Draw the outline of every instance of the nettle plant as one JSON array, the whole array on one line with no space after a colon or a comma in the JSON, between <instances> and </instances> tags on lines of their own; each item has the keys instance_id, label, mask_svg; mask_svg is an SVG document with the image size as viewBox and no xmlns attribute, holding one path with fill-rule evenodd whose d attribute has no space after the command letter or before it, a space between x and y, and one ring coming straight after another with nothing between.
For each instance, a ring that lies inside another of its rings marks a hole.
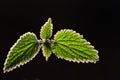
<instances>
[{"instance_id":1,"label":"nettle plant","mask_svg":"<svg viewBox=\"0 0 120 80\"><path fill-rule=\"evenodd\" d=\"M40 31L40 38L42 39L37 39L36 35L34 33L30 32L28 32L24 34L21 36L20 37L14 45L13 45L8 53L7 58L4 64L4 68L3 69L4 73L7 72L11 71L16 68L21 66L32 60L39 52L40 48L42 48L43 55L45 58L47 62L48 60L48 59L52 53L54 54L59 58L64 59L68 61L71 61L79 63L81 62L84 63L92 62L95 63L99 60L98 51L94 49L94 48L89 42L82 38L84 37L78 33L75 32L75 31L68 29L63 29L59 31L54 35L54 39L50 39L50 38L52 35L53 25L50 17L47 22L43 25Z\"/></svg>"}]
</instances>

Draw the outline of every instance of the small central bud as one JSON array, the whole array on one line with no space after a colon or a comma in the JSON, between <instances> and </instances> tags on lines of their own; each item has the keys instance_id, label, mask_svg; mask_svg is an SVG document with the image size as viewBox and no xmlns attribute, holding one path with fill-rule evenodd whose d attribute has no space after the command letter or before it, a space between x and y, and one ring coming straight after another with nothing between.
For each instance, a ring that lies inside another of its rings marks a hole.
<instances>
[{"instance_id":1,"label":"small central bud","mask_svg":"<svg viewBox=\"0 0 120 80\"><path fill-rule=\"evenodd\" d=\"M41 39L43 40L38 40L38 41L40 44L47 43L53 44L55 41L54 40L46 39Z\"/></svg>"}]
</instances>

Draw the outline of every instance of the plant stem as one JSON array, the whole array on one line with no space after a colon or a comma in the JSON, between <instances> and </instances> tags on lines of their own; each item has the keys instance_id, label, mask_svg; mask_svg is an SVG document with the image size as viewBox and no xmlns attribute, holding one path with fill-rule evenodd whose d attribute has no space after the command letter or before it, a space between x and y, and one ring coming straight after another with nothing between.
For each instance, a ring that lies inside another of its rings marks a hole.
<instances>
[{"instance_id":1,"label":"plant stem","mask_svg":"<svg viewBox=\"0 0 120 80\"><path fill-rule=\"evenodd\" d=\"M38 42L40 44L48 43L52 44L56 41L48 39L47 40L43 39L44 40L39 39Z\"/></svg>"}]
</instances>

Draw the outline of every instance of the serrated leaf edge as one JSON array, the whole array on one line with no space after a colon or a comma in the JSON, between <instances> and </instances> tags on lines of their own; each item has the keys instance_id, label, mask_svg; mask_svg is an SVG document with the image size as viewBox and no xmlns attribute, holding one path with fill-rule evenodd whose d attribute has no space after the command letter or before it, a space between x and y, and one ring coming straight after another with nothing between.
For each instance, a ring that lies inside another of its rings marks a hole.
<instances>
[{"instance_id":1,"label":"serrated leaf edge","mask_svg":"<svg viewBox=\"0 0 120 80\"><path fill-rule=\"evenodd\" d=\"M57 58L68 60L66 61L81 63L79 62L84 63L90 63L88 62L93 63L97 63L95 62L99 61L98 50L95 49L94 46L92 46L90 42L85 39L83 39L83 35L80 35L80 33L78 33L75 31L71 29L61 29L61 30L57 32L54 36L54 41L56 37L60 32L67 31L69 31L74 33L78 35L79 36L81 36L81 39L87 43L90 48L91 46L96 53L97 60L96 61L92 60L87 60L89 59L85 60L87 59L80 60L82 59L78 60L76 59L72 60L65 58L67 59L59 57Z\"/></svg>"},{"instance_id":2,"label":"serrated leaf edge","mask_svg":"<svg viewBox=\"0 0 120 80\"><path fill-rule=\"evenodd\" d=\"M52 20L53 19L49 18L48 19L42 27L41 26L40 33L40 37L42 33L41 33L45 27L43 26L46 26L49 21L50 21L51 25L51 29L50 38L52 35L53 27ZM43 40L44 40L44 39L43 38Z\"/></svg>"},{"instance_id":3,"label":"serrated leaf edge","mask_svg":"<svg viewBox=\"0 0 120 80\"><path fill-rule=\"evenodd\" d=\"M10 54L13 49L18 43L21 39L23 37L27 35L28 34L34 35L36 38L37 41L37 38L35 34L31 32L28 32L24 34L20 36L21 37L17 40L16 44L15 42L14 44L10 49L10 51L9 51L6 59L4 65L3 71L4 73L7 72L13 71L11 70L18 68L16 67L20 68L18 67L22 66L28 62L29 62L37 55L39 51L41 46L39 45L37 52L33 55L35 56L31 56L33 57L27 60L23 63L21 62L15 66L11 68L7 69L4 68L6 68L6 64L9 58Z\"/></svg>"},{"instance_id":4,"label":"serrated leaf edge","mask_svg":"<svg viewBox=\"0 0 120 80\"><path fill-rule=\"evenodd\" d=\"M57 58L62 59L63 59L70 62L74 62L81 63L79 62L84 63L96 63L98 60L97 61L85 59L81 60L82 59L78 60L76 59L72 60L68 59L70 58L65 58L61 57L63 58L59 57ZM97 54L96 56L98 56Z\"/></svg>"},{"instance_id":5,"label":"serrated leaf edge","mask_svg":"<svg viewBox=\"0 0 120 80\"><path fill-rule=\"evenodd\" d=\"M48 57L49 56L46 57L44 48L43 47L43 43L42 46L42 51L44 58L45 56L45 58L47 62L50 56ZM52 50L50 53L51 56L52 52Z\"/></svg>"}]
</instances>

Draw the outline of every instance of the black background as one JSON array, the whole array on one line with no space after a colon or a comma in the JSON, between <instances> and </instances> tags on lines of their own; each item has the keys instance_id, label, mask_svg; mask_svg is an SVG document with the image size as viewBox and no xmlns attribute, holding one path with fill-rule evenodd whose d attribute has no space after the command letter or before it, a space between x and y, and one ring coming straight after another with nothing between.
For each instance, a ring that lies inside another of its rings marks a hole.
<instances>
[{"instance_id":1,"label":"black background","mask_svg":"<svg viewBox=\"0 0 120 80\"><path fill-rule=\"evenodd\" d=\"M1 0L0 3L0 80L119 80L120 72L120 53L119 48L120 50L120 46L119 40L120 42L119 30L120 22L119 24L120 13L119 0L117 2L116 0L112 1L108 0L109 1L103 0L36 0L27 0L29 1L21 0L8 0L10 1L5 0L3 1ZM99 52L100 60L95 64L91 63L87 64L79 63L81 64L75 63L74 63L59 59L53 55L50 57L48 62L45 61L45 59L40 51L38 55L31 61L25 65L12 71L8 73L3 74L3 65L10 47L14 44L19 37L21 35L25 33L26 32L34 32L38 37L39 39L39 32L42 25L46 22L49 17L51 17L53 21L54 28L53 33L54 35L58 30L62 29L67 28L75 30L80 33L83 34L84 38L85 38L92 43Z\"/></svg>"}]
</instances>

